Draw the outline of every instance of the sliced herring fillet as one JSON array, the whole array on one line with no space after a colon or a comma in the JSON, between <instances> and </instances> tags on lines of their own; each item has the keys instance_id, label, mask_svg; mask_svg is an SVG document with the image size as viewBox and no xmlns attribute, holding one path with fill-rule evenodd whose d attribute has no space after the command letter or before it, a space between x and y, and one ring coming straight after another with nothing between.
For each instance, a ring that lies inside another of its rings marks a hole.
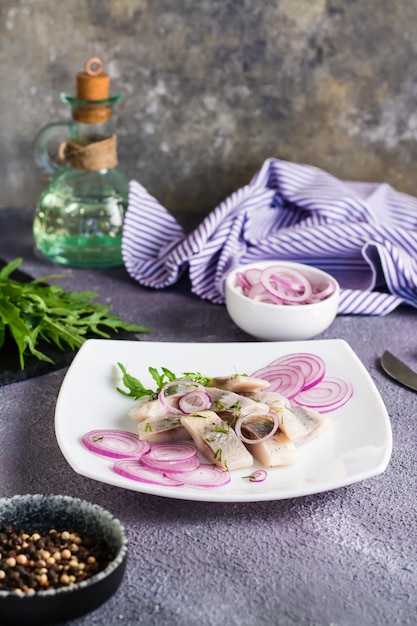
<instances>
[{"instance_id":1,"label":"sliced herring fillet","mask_svg":"<svg viewBox=\"0 0 417 626\"><path fill-rule=\"evenodd\" d=\"M158 442L166 442L190 439L190 436L187 430L181 425L181 415L173 414L168 414L159 418L158 416L145 419L137 424L137 431L140 439L155 443Z\"/></svg>"},{"instance_id":2,"label":"sliced herring fillet","mask_svg":"<svg viewBox=\"0 0 417 626\"><path fill-rule=\"evenodd\" d=\"M140 421L156 417L163 418L170 414L169 412L162 404L158 399L152 399L148 396L139 400L139 401L128 413L129 417L140 422Z\"/></svg>"},{"instance_id":3,"label":"sliced herring fillet","mask_svg":"<svg viewBox=\"0 0 417 626\"><path fill-rule=\"evenodd\" d=\"M244 375L235 375L233 376L225 376L215 377L209 380L206 387L216 387L220 389L231 391L238 393L248 393L255 392L256 390L270 386L269 381Z\"/></svg>"},{"instance_id":4,"label":"sliced herring fillet","mask_svg":"<svg viewBox=\"0 0 417 626\"><path fill-rule=\"evenodd\" d=\"M290 441L286 434L278 430L273 436L259 443L247 443L245 444L253 456L264 466L269 467L292 465L299 459L299 453L294 443ZM270 433L273 423L271 416L265 415L253 415L243 421L241 428L242 435L247 439L253 440L262 439Z\"/></svg>"},{"instance_id":5,"label":"sliced herring fillet","mask_svg":"<svg viewBox=\"0 0 417 626\"><path fill-rule=\"evenodd\" d=\"M289 399L282 394L272 391L260 390L250 396L250 398L261 405L267 405L271 411L275 412L279 412L280 409L284 407L291 407L291 403Z\"/></svg>"},{"instance_id":6,"label":"sliced herring fillet","mask_svg":"<svg viewBox=\"0 0 417 626\"><path fill-rule=\"evenodd\" d=\"M211 410L222 409L234 409L239 415L243 412L246 413L254 411L263 412L268 409L265 405L248 397L246 397L230 390L212 387L206 387L206 390L212 400ZM139 400L138 402L128 413L129 417L139 422L145 420L156 417L163 418L171 414L167 408L157 399L152 399L148 396ZM243 376L240 378L249 378Z\"/></svg>"},{"instance_id":7,"label":"sliced herring fillet","mask_svg":"<svg viewBox=\"0 0 417 626\"><path fill-rule=\"evenodd\" d=\"M213 387L206 387L206 390L210 397L212 402L210 409L216 412L221 411L232 411L236 418L241 415L245 415L249 413L264 413L269 411L268 406L264 403L243 395L238 394L235 392Z\"/></svg>"},{"instance_id":8,"label":"sliced herring fillet","mask_svg":"<svg viewBox=\"0 0 417 626\"><path fill-rule=\"evenodd\" d=\"M228 470L238 469L253 466L253 458L242 442L237 436L233 429L225 422L213 411L203 411L189 416L182 416L181 423L191 436L198 450L212 463Z\"/></svg>"},{"instance_id":9,"label":"sliced herring fillet","mask_svg":"<svg viewBox=\"0 0 417 626\"><path fill-rule=\"evenodd\" d=\"M255 458L263 465L267 467L288 466L295 464L299 460L300 456L299 452L294 443L290 441L285 433L278 431L273 437L263 442L256 444L248 444L248 447Z\"/></svg>"},{"instance_id":10,"label":"sliced herring fillet","mask_svg":"<svg viewBox=\"0 0 417 626\"><path fill-rule=\"evenodd\" d=\"M322 435L333 427L333 423L329 418L310 408L301 406L293 406L290 408L284 407L279 413L279 427L296 446L311 440Z\"/></svg>"}]
</instances>

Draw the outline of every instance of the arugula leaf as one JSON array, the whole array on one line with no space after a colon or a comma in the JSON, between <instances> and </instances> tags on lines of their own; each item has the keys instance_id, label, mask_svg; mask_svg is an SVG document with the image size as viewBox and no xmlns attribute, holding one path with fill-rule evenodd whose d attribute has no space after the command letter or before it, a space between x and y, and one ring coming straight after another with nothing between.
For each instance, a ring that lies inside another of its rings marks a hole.
<instances>
[{"instance_id":1,"label":"arugula leaf","mask_svg":"<svg viewBox=\"0 0 417 626\"><path fill-rule=\"evenodd\" d=\"M122 381L124 385L128 390L128 392L118 387L116 388L121 394L138 399L145 396L153 396L154 390L145 388L143 384L137 379L128 373L125 367L119 362L118 365L123 374Z\"/></svg>"},{"instance_id":2,"label":"arugula leaf","mask_svg":"<svg viewBox=\"0 0 417 626\"><path fill-rule=\"evenodd\" d=\"M0 270L0 349L4 346L6 335L10 335L14 341L18 352L20 367L24 369L26 356L34 356L39 360L53 363L53 360L40 349L41 341L54 344L63 351L67 345L72 350L79 348L90 334L110 338L109 331L116 332L123 330L142 333L149 332L148 328L134 324L125 323L121 318L111 314L111 307L91 301L99 295L91 291L77 292L67 292L58 284L49 285L44 282L59 278L64 275L53 275L23 283L9 278L14 270L18 268L23 260L19 258L10 262Z\"/></svg>"},{"instance_id":3,"label":"arugula leaf","mask_svg":"<svg viewBox=\"0 0 417 626\"><path fill-rule=\"evenodd\" d=\"M158 373L157 369L149 366L148 370L156 383L157 387L156 393L160 391L160 390L166 383L171 381L176 380L176 375L171 371L166 368L162 367L162 374Z\"/></svg>"},{"instance_id":4,"label":"arugula leaf","mask_svg":"<svg viewBox=\"0 0 417 626\"><path fill-rule=\"evenodd\" d=\"M148 370L156 384L156 389L148 389L136 378L128 373L125 367L120 362L118 365L123 374L122 381L128 391L125 391L117 386L117 390L124 395L135 399L139 399L145 396L149 396L155 398L164 385L169 382L176 380L175 374L166 368L162 367L160 373L155 367L149 367Z\"/></svg>"},{"instance_id":5,"label":"arugula leaf","mask_svg":"<svg viewBox=\"0 0 417 626\"><path fill-rule=\"evenodd\" d=\"M209 381L209 377L204 376L199 373L188 372L178 376L170 370L161 366L161 372L158 372L157 368L149 367L148 370L156 384L156 389L147 389L139 380L128 373L125 366L118 362L118 365L123 374L122 381L128 392L118 387L117 390L124 395L131 397L137 400L148 395L153 399L157 397L158 394L164 385L175 380L189 380L198 382L204 385Z\"/></svg>"}]
</instances>

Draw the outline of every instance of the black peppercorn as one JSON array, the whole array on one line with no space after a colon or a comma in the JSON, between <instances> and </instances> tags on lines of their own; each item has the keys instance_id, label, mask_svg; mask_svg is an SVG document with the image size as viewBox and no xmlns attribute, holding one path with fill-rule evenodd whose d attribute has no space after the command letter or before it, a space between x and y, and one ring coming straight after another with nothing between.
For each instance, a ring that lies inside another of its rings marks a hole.
<instances>
[{"instance_id":1,"label":"black peppercorn","mask_svg":"<svg viewBox=\"0 0 417 626\"><path fill-rule=\"evenodd\" d=\"M37 591L57 588L74 584L92 576L106 567L114 558L105 542L81 536L71 528L60 532L55 529L43 531L39 529L28 530L16 529L8 526L0 529L0 589L21 593L33 594Z\"/></svg>"}]
</instances>

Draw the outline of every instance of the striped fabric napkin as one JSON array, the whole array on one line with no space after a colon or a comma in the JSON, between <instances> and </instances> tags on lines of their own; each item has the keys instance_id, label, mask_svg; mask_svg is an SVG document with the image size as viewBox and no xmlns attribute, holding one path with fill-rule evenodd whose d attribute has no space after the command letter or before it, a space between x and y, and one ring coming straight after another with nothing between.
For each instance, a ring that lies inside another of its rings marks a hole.
<instances>
[{"instance_id":1,"label":"striped fabric napkin","mask_svg":"<svg viewBox=\"0 0 417 626\"><path fill-rule=\"evenodd\" d=\"M260 260L290 260L316 266L332 274L342 286L338 314L386 315L402 303L417 307L417 198L398 192L387 184L379 184L343 181L316 167L268 158L250 182L227 198L207 216L193 232L187 234L171 214L135 180L130 183L129 205L125 220L122 248L124 264L130 276L143 285L155 288L164 288L176 282L182 273L188 270L192 292L215 303L224 303L225 276L234 266Z\"/></svg>"}]
</instances>

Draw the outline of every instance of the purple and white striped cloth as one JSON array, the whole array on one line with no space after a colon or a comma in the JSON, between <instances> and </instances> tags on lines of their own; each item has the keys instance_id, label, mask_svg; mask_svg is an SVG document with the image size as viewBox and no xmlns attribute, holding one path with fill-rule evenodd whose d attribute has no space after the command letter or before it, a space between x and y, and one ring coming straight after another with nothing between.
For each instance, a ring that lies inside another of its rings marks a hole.
<instances>
[{"instance_id":1,"label":"purple and white striped cloth","mask_svg":"<svg viewBox=\"0 0 417 626\"><path fill-rule=\"evenodd\" d=\"M402 303L417 307L417 198L398 192L387 184L379 184L342 181L316 167L268 158L249 184L233 193L208 215L193 232L187 234L170 213L136 181L130 182L129 205L125 220L122 248L123 260L128 273L141 284L155 288L164 288L176 282L182 273L188 269L192 292L215 303L224 303L224 277L234 266L260 260L289 260L316 266L332 274L342 286L338 314L386 315Z\"/></svg>"}]
</instances>

